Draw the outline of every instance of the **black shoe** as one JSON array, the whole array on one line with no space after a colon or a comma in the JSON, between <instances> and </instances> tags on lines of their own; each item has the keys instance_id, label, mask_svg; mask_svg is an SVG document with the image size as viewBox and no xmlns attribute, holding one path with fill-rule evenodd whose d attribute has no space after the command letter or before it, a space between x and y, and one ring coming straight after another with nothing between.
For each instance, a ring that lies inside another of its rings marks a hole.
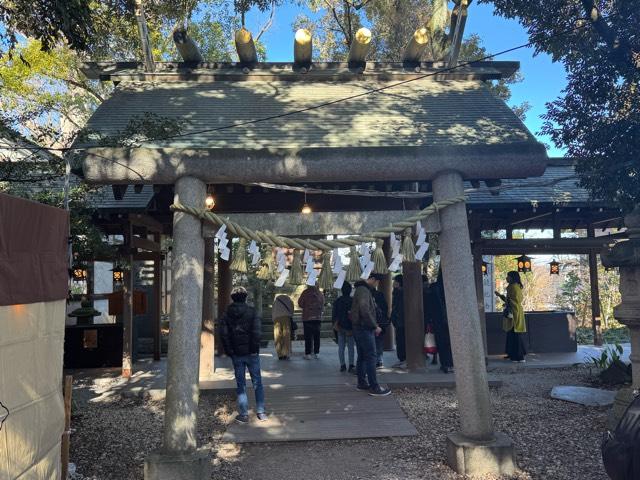
<instances>
[{"instance_id":1,"label":"black shoe","mask_svg":"<svg viewBox=\"0 0 640 480\"><path fill-rule=\"evenodd\" d=\"M235 417L235 421L242 424L246 424L249 422L249 418L248 415L238 415Z\"/></svg>"},{"instance_id":2,"label":"black shoe","mask_svg":"<svg viewBox=\"0 0 640 480\"><path fill-rule=\"evenodd\" d=\"M391 394L391 390L387 388L383 388L379 385L375 388L370 390L369 393L370 396L378 397L387 396Z\"/></svg>"},{"instance_id":3,"label":"black shoe","mask_svg":"<svg viewBox=\"0 0 640 480\"><path fill-rule=\"evenodd\" d=\"M382 362L378 362L377 364L376 362L376 369L380 369L384 368L383 364Z\"/></svg>"},{"instance_id":4,"label":"black shoe","mask_svg":"<svg viewBox=\"0 0 640 480\"><path fill-rule=\"evenodd\" d=\"M365 385L358 385L356 386L357 390L364 391L370 391L371 389L371 387L367 384L363 384Z\"/></svg>"},{"instance_id":5,"label":"black shoe","mask_svg":"<svg viewBox=\"0 0 640 480\"><path fill-rule=\"evenodd\" d=\"M345 372L347 370L346 365L341 365L340 370L340 372Z\"/></svg>"},{"instance_id":6,"label":"black shoe","mask_svg":"<svg viewBox=\"0 0 640 480\"><path fill-rule=\"evenodd\" d=\"M348 373L356 374L356 367L354 365L350 365L348 369Z\"/></svg>"}]
</instances>

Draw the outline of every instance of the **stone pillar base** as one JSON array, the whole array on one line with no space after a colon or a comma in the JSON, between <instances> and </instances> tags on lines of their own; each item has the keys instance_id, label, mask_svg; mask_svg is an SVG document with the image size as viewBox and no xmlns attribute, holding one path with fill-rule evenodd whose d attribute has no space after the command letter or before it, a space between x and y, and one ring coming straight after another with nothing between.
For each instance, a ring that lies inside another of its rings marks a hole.
<instances>
[{"instance_id":1,"label":"stone pillar base","mask_svg":"<svg viewBox=\"0 0 640 480\"><path fill-rule=\"evenodd\" d=\"M448 434L447 439L447 464L458 473L471 476L492 474L493 475L513 475L516 469L515 452L511 439L504 434L496 432L494 440L489 442L478 442L467 438L458 433Z\"/></svg>"},{"instance_id":2,"label":"stone pillar base","mask_svg":"<svg viewBox=\"0 0 640 480\"><path fill-rule=\"evenodd\" d=\"M633 401L635 397L633 391L635 390L631 387L626 387L619 390L615 397L614 403L607 420L607 428L613 431L626 411L629 406Z\"/></svg>"},{"instance_id":3,"label":"stone pillar base","mask_svg":"<svg viewBox=\"0 0 640 480\"><path fill-rule=\"evenodd\" d=\"M211 462L209 456L209 452L205 450L200 450L190 453L169 453L159 450L149 454L145 460L144 467L144 480L199 480L211 478Z\"/></svg>"}]
</instances>

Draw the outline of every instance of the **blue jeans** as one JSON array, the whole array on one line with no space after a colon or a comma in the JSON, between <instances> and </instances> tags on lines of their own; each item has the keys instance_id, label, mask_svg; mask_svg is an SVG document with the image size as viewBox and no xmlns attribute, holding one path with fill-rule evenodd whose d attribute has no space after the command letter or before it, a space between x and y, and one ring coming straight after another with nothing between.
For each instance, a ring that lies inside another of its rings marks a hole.
<instances>
[{"instance_id":1,"label":"blue jeans","mask_svg":"<svg viewBox=\"0 0 640 480\"><path fill-rule=\"evenodd\" d=\"M376 354L376 359L378 364L382 364L383 362L384 344L384 334L379 334L381 335L375 336Z\"/></svg>"},{"instance_id":2,"label":"blue jeans","mask_svg":"<svg viewBox=\"0 0 640 480\"><path fill-rule=\"evenodd\" d=\"M248 369L255 393L256 405L256 413L265 413L265 407L264 389L262 384L259 355L237 356L232 357L237 387L236 391L239 415L248 415L248 400L246 390L245 370Z\"/></svg>"},{"instance_id":3,"label":"blue jeans","mask_svg":"<svg viewBox=\"0 0 640 480\"><path fill-rule=\"evenodd\" d=\"M378 386L376 374L376 368L377 354L374 330L359 328L355 327L353 331L357 350L357 362L356 366L358 379L358 385L369 385L372 389Z\"/></svg>"},{"instance_id":4,"label":"blue jeans","mask_svg":"<svg viewBox=\"0 0 640 480\"><path fill-rule=\"evenodd\" d=\"M347 335L347 333L342 331L337 332L338 338L338 353L339 357L340 365L345 365L345 345L348 349L349 366L354 365L354 339L353 335Z\"/></svg>"}]
</instances>

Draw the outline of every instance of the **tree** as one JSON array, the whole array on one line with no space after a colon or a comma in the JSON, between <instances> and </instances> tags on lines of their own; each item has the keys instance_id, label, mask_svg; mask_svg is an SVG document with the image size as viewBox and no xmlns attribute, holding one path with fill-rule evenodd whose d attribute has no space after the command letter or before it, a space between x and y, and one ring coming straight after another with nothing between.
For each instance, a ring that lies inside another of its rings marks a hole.
<instances>
[{"instance_id":1,"label":"tree","mask_svg":"<svg viewBox=\"0 0 640 480\"><path fill-rule=\"evenodd\" d=\"M374 33L369 58L378 61L400 61L407 43L417 28L426 25L429 37L429 41L422 58L425 62L443 60L448 52L449 46L446 30L449 24L450 11L447 6L448 2L441 0L383 0L354 2L350 0L307 0L307 5L313 13L323 12L319 20L313 20L305 16L299 16L294 23L293 28L306 28L311 31L314 39L314 56L316 60L329 61L346 61L354 33L363 25L368 25ZM488 54L478 35L472 34L463 41L459 57L460 61L471 61L486 57ZM493 93L506 102L511 98L510 85L522 81L520 73L497 82L487 82ZM522 120L530 106L525 102L512 108Z\"/></svg>"},{"instance_id":2,"label":"tree","mask_svg":"<svg viewBox=\"0 0 640 480\"><path fill-rule=\"evenodd\" d=\"M499 14L509 18L518 18L527 30L537 52L548 52L555 61L562 61L567 71L567 86L563 92L563 96L548 104L542 133L549 134L557 146L567 150L567 155L576 159L581 185L588 189L593 198L612 202L629 211L640 202L640 37L637 33L640 22L640 11L636 1L623 0L479 0L486 3L493 2Z\"/></svg>"}]
</instances>

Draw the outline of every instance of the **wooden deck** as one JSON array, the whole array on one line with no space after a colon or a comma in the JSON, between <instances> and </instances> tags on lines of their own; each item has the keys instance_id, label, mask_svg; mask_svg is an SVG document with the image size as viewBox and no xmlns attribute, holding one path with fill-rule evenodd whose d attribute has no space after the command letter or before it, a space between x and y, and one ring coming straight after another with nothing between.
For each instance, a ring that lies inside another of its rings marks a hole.
<instances>
[{"instance_id":1,"label":"wooden deck","mask_svg":"<svg viewBox=\"0 0 640 480\"><path fill-rule=\"evenodd\" d=\"M244 425L235 422L230 424L223 437L223 441L241 443L292 441L350 439L401 436L412 436L417 434L415 427L411 424L393 395L385 397L371 397L366 392L362 392L349 385L329 385L325 386L307 386L278 388L270 387L265 388L267 408L270 418L264 422L258 422L253 415L250 424ZM249 389L250 400L254 392Z\"/></svg>"}]
</instances>

